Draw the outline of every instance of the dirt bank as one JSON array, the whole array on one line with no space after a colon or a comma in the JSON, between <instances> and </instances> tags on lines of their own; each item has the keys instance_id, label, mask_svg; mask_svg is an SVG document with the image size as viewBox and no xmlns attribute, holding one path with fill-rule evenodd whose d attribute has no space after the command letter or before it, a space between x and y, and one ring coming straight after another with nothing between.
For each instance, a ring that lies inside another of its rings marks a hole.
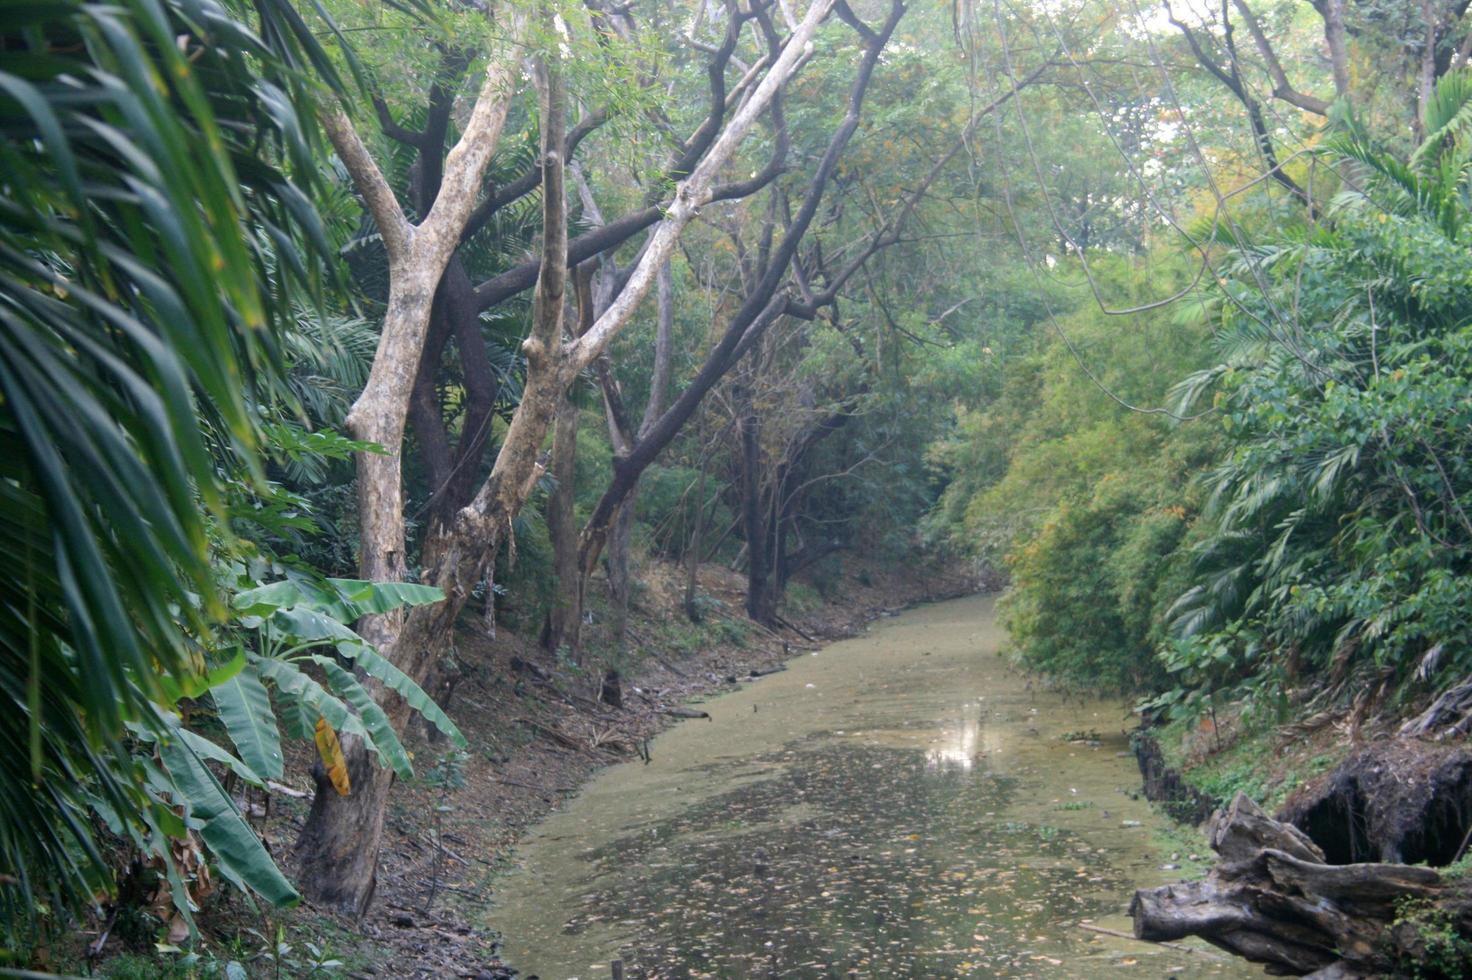
<instances>
[{"instance_id":1,"label":"dirt bank","mask_svg":"<svg viewBox=\"0 0 1472 980\"><path fill-rule=\"evenodd\" d=\"M1131 740L1131 745L1141 773L1144 794L1147 799L1160 805L1165 812L1178 821L1195 825L1205 821L1221 805L1221 801L1187 782L1180 770L1168 763L1156 736L1147 729L1140 729Z\"/></svg>"},{"instance_id":2,"label":"dirt bank","mask_svg":"<svg viewBox=\"0 0 1472 980\"><path fill-rule=\"evenodd\" d=\"M783 614L793 627L777 633L752 626L741 614L743 580L722 566L702 568L703 622L691 625L680 610L681 582L676 568L651 565L629 620L627 652L612 654L605 617L595 605L581 664L548 656L524 638L502 629L493 637L467 630L458 637L447 708L470 742L469 752L457 756L446 742L410 733L418 778L396 787L390 803L375 903L363 921L355 924L319 910L304 909L285 917L288 934L325 946L358 977L501 977L494 937L472 926L491 897L491 882L524 831L554 809L600 767L639 757L649 737L680 719L669 712L705 694L740 684L817 644L859 632L867 622L910 605L976 591L971 576L937 562L911 562L898 570L851 559L820 601L813 587L798 587ZM277 798L265 835L278 854L287 854L306 809L307 799ZM622 708L599 703L599 689L609 668L621 670ZM299 790L308 788L303 757L293 769Z\"/></svg>"},{"instance_id":3,"label":"dirt bank","mask_svg":"<svg viewBox=\"0 0 1472 980\"><path fill-rule=\"evenodd\" d=\"M1305 832L1324 853L1327 863L1389 862L1445 866L1464 856L1472 831L1472 747L1466 745L1465 712L1452 718L1432 708L1407 721L1388 711L1384 717L1352 718L1345 713L1320 712L1308 720L1252 734L1229 731L1205 751L1198 733L1165 727L1140 732L1134 745L1148 796L1179 818L1196 824L1239 791L1260 802L1277 818Z\"/></svg>"}]
</instances>

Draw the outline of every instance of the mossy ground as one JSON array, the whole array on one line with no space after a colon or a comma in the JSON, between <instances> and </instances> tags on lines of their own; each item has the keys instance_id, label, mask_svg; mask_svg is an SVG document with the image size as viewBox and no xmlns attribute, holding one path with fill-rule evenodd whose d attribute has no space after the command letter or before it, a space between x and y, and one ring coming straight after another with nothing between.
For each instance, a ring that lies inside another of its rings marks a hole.
<instances>
[{"instance_id":1,"label":"mossy ground","mask_svg":"<svg viewBox=\"0 0 1472 980\"><path fill-rule=\"evenodd\" d=\"M1295 790L1332 769L1348 755L1354 744L1331 724L1306 735L1288 727L1241 725L1235 720L1221 716L1214 727L1175 721L1153 731L1167 764L1179 771L1188 784L1218 801L1228 801L1241 791L1271 812L1279 810Z\"/></svg>"}]
</instances>

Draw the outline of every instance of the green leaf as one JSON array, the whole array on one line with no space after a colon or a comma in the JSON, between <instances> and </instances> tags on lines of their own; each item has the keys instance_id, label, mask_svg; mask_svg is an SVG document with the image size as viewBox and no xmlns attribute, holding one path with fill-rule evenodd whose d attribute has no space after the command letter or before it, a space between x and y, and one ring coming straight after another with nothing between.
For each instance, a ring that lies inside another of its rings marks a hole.
<instances>
[{"instance_id":1,"label":"green leaf","mask_svg":"<svg viewBox=\"0 0 1472 980\"><path fill-rule=\"evenodd\" d=\"M407 779L413 776L412 762L383 710L354 675L328 656L315 655L311 658L322 667L333 690L348 701L358 713L379 749L380 757L402 778Z\"/></svg>"},{"instance_id":2,"label":"green leaf","mask_svg":"<svg viewBox=\"0 0 1472 980\"><path fill-rule=\"evenodd\" d=\"M254 664L210 689L221 718L242 760L264 779L281 779L283 772L283 761L277 724L268 693Z\"/></svg>"},{"instance_id":3,"label":"green leaf","mask_svg":"<svg viewBox=\"0 0 1472 980\"><path fill-rule=\"evenodd\" d=\"M295 663L267 658L261 658L255 661L262 676L272 681L281 690L298 699L318 715L326 719L333 728L362 738L370 752L378 752L374 740L357 716L340 700L332 695L317 682L303 672Z\"/></svg>"},{"instance_id":4,"label":"green leaf","mask_svg":"<svg viewBox=\"0 0 1472 980\"><path fill-rule=\"evenodd\" d=\"M325 614L303 606L279 610L270 615L269 622L272 629L290 640L313 642L340 642L363 643L361 637L345 625Z\"/></svg>"},{"instance_id":5,"label":"green leaf","mask_svg":"<svg viewBox=\"0 0 1472 980\"><path fill-rule=\"evenodd\" d=\"M313 737L313 729L317 716L300 697L278 687L276 694L276 703L288 737L293 739L310 741Z\"/></svg>"},{"instance_id":6,"label":"green leaf","mask_svg":"<svg viewBox=\"0 0 1472 980\"><path fill-rule=\"evenodd\" d=\"M443 600L443 592L437 588L411 583L381 583L352 579L328 579L322 584L301 575L238 593L233 600L234 607L242 614L274 618L273 614L286 611L321 614L340 625L349 623L365 615L386 613L402 607L422 605Z\"/></svg>"},{"instance_id":7,"label":"green leaf","mask_svg":"<svg viewBox=\"0 0 1472 980\"><path fill-rule=\"evenodd\" d=\"M340 654L355 661L366 673L380 681L404 698L412 708L433 724L459 747L465 748L468 744L464 736L440 707L415 681L379 653L370 645L360 640L355 643L340 643L336 646Z\"/></svg>"},{"instance_id":8,"label":"green leaf","mask_svg":"<svg viewBox=\"0 0 1472 980\"><path fill-rule=\"evenodd\" d=\"M218 860L222 873L238 883L255 891L274 906L284 908L298 904L300 897L275 864L258 837L241 816L233 801L186 741L185 739L160 739L159 750L163 763L179 792L190 819L198 824L200 836Z\"/></svg>"},{"instance_id":9,"label":"green leaf","mask_svg":"<svg viewBox=\"0 0 1472 980\"><path fill-rule=\"evenodd\" d=\"M217 762L229 768L246 782L259 788L264 788L266 784L262 777L238 758L208 739L181 726L174 730L197 755L206 760Z\"/></svg>"},{"instance_id":10,"label":"green leaf","mask_svg":"<svg viewBox=\"0 0 1472 980\"><path fill-rule=\"evenodd\" d=\"M386 613L402 607L411 607L438 602L444 599L443 591L435 587L412 583L392 582L373 582L362 580L332 578L328 580L339 592L343 600L350 608L350 615L344 617L343 621L351 621L363 615Z\"/></svg>"}]
</instances>

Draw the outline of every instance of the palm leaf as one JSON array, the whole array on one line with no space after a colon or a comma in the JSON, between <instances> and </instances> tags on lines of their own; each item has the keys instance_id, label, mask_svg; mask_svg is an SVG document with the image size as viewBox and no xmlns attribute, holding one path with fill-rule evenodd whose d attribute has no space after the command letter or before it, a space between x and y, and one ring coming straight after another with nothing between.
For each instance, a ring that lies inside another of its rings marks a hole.
<instances>
[{"instance_id":1,"label":"palm leaf","mask_svg":"<svg viewBox=\"0 0 1472 980\"><path fill-rule=\"evenodd\" d=\"M241 16L250 8L237 0L124 0L104 5L58 0L0 8L7 55L0 69L0 166L7 184L0 216L0 539L11 559L0 572L0 813L0 863L20 884L0 887L0 901L20 919L30 914L42 894L57 909L92 901L110 882L88 813L106 814L117 832L147 848L178 828L148 800L163 775L133 757L136 726L168 733L154 706L202 689L212 678L198 647L224 612L210 561L210 536L220 537L225 479L260 481L253 393L279 368L286 297L312 289L327 241L298 182L315 180L315 167L282 167L275 150L309 163L313 113L298 65L327 63L295 57L317 43L307 30L261 38ZM178 778L207 789L193 753L171 747ZM292 245L292 262L278 264L267 242Z\"/></svg>"},{"instance_id":2,"label":"palm leaf","mask_svg":"<svg viewBox=\"0 0 1472 980\"><path fill-rule=\"evenodd\" d=\"M340 654L352 660L368 675L378 680L405 699L408 704L461 748L467 747L468 743L458 728L434 700L410 677L376 651L371 645L360 641L356 643L342 643L336 648Z\"/></svg>"},{"instance_id":3,"label":"palm leaf","mask_svg":"<svg viewBox=\"0 0 1472 980\"><path fill-rule=\"evenodd\" d=\"M342 701L335 697L293 663L267 658L256 658L254 662L263 676L272 681L278 689L299 700L318 715L326 718L335 729L362 738L369 751L377 753L377 747L369 733L358 718Z\"/></svg>"},{"instance_id":4,"label":"palm leaf","mask_svg":"<svg viewBox=\"0 0 1472 980\"><path fill-rule=\"evenodd\" d=\"M382 760L402 778L413 778L412 762L383 710L358 680L329 656L314 655L312 659L321 666L332 689L355 709L377 746Z\"/></svg>"},{"instance_id":5,"label":"palm leaf","mask_svg":"<svg viewBox=\"0 0 1472 980\"><path fill-rule=\"evenodd\" d=\"M1412 154L1410 161L1412 166L1424 166L1429 161L1436 159L1450 142L1458 141L1472 125L1472 71L1462 70L1442 75L1423 111L1423 129L1426 135L1423 141Z\"/></svg>"}]
</instances>

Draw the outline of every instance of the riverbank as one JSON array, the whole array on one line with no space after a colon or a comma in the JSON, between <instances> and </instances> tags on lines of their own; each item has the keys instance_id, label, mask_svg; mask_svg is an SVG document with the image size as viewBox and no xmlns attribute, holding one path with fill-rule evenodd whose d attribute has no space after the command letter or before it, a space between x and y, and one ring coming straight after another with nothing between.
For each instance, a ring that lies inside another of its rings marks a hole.
<instances>
[{"instance_id":1,"label":"riverbank","mask_svg":"<svg viewBox=\"0 0 1472 980\"><path fill-rule=\"evenodd\" d=\"M415 756L416 780L396 785L389 808L375 902L359 924L306 906L275 921L253 921L236 908L217 915L211 945L227 944L233 935L270 935L278 924L299 951L309 942L331 959L342 960L347 975L404 978L495 977L501 970L496 935L481 924L495 878L524 833L575 794L590 777L610 764L640 757L652 737L677 721L680 707L714 692L734 689L825 642L859 633L867 623L915 604L967 594L977 587L968 572L928 557L894 568L850 557L820 591L814 582L794 582L782 615L791 627L776 632L753 626L741 612L745 580L721 565L703 566L700 575L702 623L690 623L682 611L683 571L655 562L644 570L628 619L626 652L612 650L611 613L595 594L581 662L549 656L531 639L500 628L494 638L464 629L457 639L455 665L441 681L440 698L470 743L464 754L415 730L406 742ZM308 798L277 795L263 833L277 855L288 855L307 808ZM610 668L620 671L621 708L598 701L603 679ZM297 772L296 793L309 787L305 754L289 771Z\"/></svg>"},{"instance_id":2,"label":"riverbank","mask_svg":"<svg viewBox=\"0 0 1472 980\"><path fill-rule=\"evenodd\" d=\"M1465 682L1429 704L1388 704L1369 710L1352 706L1299 712L1283 725L1247 725L1230 709L1221 711L1212 725L1175 723L1142 731L1134 741L1147 796L1184 821L1198 823L1242 793L1277 818L1308 834L1332 864L1385 861L1443 867L1465 857L1472 834L1472 748L1467 743L1472 682Z\"/></svg>"}]
</instances>

